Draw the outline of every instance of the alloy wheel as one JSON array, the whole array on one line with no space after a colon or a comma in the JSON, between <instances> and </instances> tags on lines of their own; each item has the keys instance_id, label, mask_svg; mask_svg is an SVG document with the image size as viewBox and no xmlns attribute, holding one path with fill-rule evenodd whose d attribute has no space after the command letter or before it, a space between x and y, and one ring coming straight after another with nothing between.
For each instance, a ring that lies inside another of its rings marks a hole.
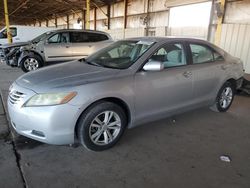
<instances>
[{"instance_id":1,"label":"alloy wheel","mask_svg":"<svg viewBox=\"0 0 250 188\"><path fill-rule=\"evenodd\" d=\"M219 101L221 108L225 109L231 104L233 97L233 91L231 87L225 87L221 94L220 100Z\"/></svg>"},{"instance_id":2,"label":"alloy wheel","mask_svg":"<svg viewBox=\"0 0 250 188\"><path fill-rule=\"evenodd\" d=\"M24 61L24 65L25 69L27 69L29 71L37 70L39 66L39 62L34 58L28 58Z\"/></svg>"},{"instance_id":3,"label":"alloy wheel","mask_svg":"<svg viewBox=\"0 0 250 188\"><path fill-rule=\"evenodd\" d=\"M119 116L116 112L112 111L104 111L95 117L91 124L89 128L89 136L92 142L97 145L106 145L110 143L114 140L115 140L121 130L121 120Z\"/></svg>"}]
</instances>

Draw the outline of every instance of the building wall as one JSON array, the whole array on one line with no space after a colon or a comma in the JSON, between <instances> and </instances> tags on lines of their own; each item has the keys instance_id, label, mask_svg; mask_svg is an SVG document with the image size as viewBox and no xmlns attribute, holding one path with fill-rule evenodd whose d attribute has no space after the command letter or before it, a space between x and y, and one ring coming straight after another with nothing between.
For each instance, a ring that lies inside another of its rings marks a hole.
<instances>
[{"instance_id":1,"label":"building wall","mask_svg":"<svg viewBox=\"0 0 250 188\"><path fill-rule=\"evenodd\" d=\"M248 24L223 24L220 45L221 49L222 48L228 52L232 55L241 59L243 62L246 73L250 74L250 25Z\"/></svg>"},{"instance_id":2,"label":"building wall","mask_svg":"<svg viewBox=\"0 0 250 188\"><path fill-rule=\"evenodd\" d=\"M111 30L108 32L107 23L107 18L100 9L96 9L96 19L97 17L96 25L96 29L106 31L115 36L113 37L118 39L130 36L141 36L146 34L146 27L149 31L149 35L154 35L165 36L169 33L171 36L171 31L167 31L169 22L169 11L170 7L200 2L204 2L204 0L188 0L184 1L178 0L148 0L129 0L127 10L127 28L123 31L124 23L124 2L122 1L111 5L111 21L110 26ZM82 12L69 15L69 21L70 25L69 28L73 28L79 18L82 19ZM67 28L66 16L61 18L57 18L57 26L60 28ZM94 29L94 8L90 12L90 29ZM50 27L55 27L55 20L49 20L48 25ZM102 6L104 7L99 7L107 14L107 6ZM41 25L46 27L46 21L42 21ZM34 25L39 26L38 21Z\"/></svg>"},{"instance_id":3,"label":"building wall","mask_svg":"<svg viewBox=\"0 0 250 188\"><path fill-rule=\"evenodd\" d=\"M243 61L245 70L246 70L246 73L250 74L250 0L241 0L243 1L238 1L227 3L225 15L224 19L224 23L222 27L222 31L221 35L220 46L222 48L234 56L239 58Z\"/></svg>"},{"instance_id":4,"label":"building wall","mask_svg":"<svg viewBox=\"0 0 250 188\"><path fill-rule=\"evenodd\" d=\"M240 0L242 1L227 2L226 10L226 14L224 20L225 23L231 23L246 24L250 24L250 0Z\"/></svg>"}]
</instances>

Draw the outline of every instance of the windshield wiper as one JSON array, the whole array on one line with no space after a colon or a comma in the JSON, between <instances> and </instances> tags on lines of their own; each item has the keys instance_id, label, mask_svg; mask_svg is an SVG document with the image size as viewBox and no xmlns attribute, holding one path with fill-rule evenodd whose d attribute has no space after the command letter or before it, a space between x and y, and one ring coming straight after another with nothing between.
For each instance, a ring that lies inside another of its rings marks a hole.
<instances>
[{"instance_id":1,"label":"windshield wiper","mask_svg":"<svg viewBox=\"0 0 250 188\"><path fill-rule=\"evenodd\" d=\"M96 63L87 61L85 58L83 58L78 61L83 62L84 62L90 65L92 65L102 67L101 65Z\"/></svg>"}]
</instances>

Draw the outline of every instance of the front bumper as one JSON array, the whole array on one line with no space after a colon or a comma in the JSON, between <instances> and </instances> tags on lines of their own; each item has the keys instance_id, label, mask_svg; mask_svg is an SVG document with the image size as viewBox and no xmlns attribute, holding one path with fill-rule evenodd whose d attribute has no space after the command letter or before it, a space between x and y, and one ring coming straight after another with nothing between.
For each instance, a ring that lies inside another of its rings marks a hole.
<instances>
[{"instance_id":1,"label":"front bumper","mask_svg":"<svg viewBox=\"0 0 250 188\"><path fill-rule=\"evenodd\" d=\"M3 49L3 48L0 48L0 62L5 63L10 66L16 67L17 65L18 67L18 59L20 52L19 54L19 50L14 49L13 51L9 52L10 51L6 52L7 51Z\"/></svg>"},{"instance_id":2,"label":"front bumper","mask_svg":"<svg viewBox=\"0 0 250 188\"><path fill-rule=\"evenodd\" d=\"M36 107L22 107L25 99L22 101L18 101L17 105L12 102L9 95L8 100L8 110L12 126L19 134L30 138L39 141L50 144L61 145L74 143L75 135L75 126L79 113L79 107L68 104L52 106ZM28 91L22 88L21 92L25 92L32 96L32 91Z\"/></svg>"}]
</instances>

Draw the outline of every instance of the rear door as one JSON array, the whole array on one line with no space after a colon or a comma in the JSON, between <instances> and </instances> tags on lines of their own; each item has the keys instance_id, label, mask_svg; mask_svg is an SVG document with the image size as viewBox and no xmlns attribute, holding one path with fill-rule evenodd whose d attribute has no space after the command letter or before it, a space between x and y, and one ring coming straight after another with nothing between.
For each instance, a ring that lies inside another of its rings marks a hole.
<instances>
[{"instance_id":1,"label":"rear door","mask_svg":"<svg viewBox=\"0 0 250 188\"><path fill-rule=\"evenodd\" d=\"M69 33L67 32L63 32L59 33L56 33L53 35L49 37L44 46L45 57L46 61L50 62L53 61L68 61L73 59L72 57L71 44L69 40Z\"/></svg>"},{"instance_id":2,"label":"rear door","mask_svg":"<svg viewBox=\"0 0 250 188\"><path fill-rule=\"evenodd\" d=\"M136 117L139 122L142 122L150 120L158 119L165 116L170 113L172 113L183 110L188 107L192 104L193 98L193 78L191 68L188 62L186 55L185 45L180 42L170 43L164 45L155 52L147 61L161 61L164 65L164 70L155 72L146 72L142 70L137 73L136 72L135 81L136 98L135 101Z\"/></svg>"},{"instance_id":3,"label":"rear door","mask_svg":"<svg viewBox=\"0 0 250 188\"><path fill-rule=\"evenodd\" d=\"M70 32L70 39L72 43L72 57L75 59L79 59L87 56L92 53L93 49L92 48L93 44L90 42L88 32L76 31L72 32Z\"/></svg>"},{"instance_id":4,"label":"rear door","mask_svg":"<svg viewBox=\"0 0 250 188\"><path fill-rule=\"evenodd\" d=\"M85 57L102 48L108 45L110 42L108 41L109 39L106 35L92 32L82 31L73 31L75 32L70 32L70 39L72 43L72 55L74 59L79 59Z\"/></svg>"},{"instance_id":5,"label":"rear door","mask_svg":"<svg viewBox=\"0 0 250 188\"><path fill-rule=\"evenodd\" d=\"M221 66L224 64L224 60L222 56L212 48L206 44L200 43L194 42L196 43L189 42L189 49L190 55L192 58L192 70L194 78L194 91L195 103L199 104L200 103L211 103L214 98L217 92L218 84L220 83L220 79L222 72Z\"/></svg>"}]
</instances>

